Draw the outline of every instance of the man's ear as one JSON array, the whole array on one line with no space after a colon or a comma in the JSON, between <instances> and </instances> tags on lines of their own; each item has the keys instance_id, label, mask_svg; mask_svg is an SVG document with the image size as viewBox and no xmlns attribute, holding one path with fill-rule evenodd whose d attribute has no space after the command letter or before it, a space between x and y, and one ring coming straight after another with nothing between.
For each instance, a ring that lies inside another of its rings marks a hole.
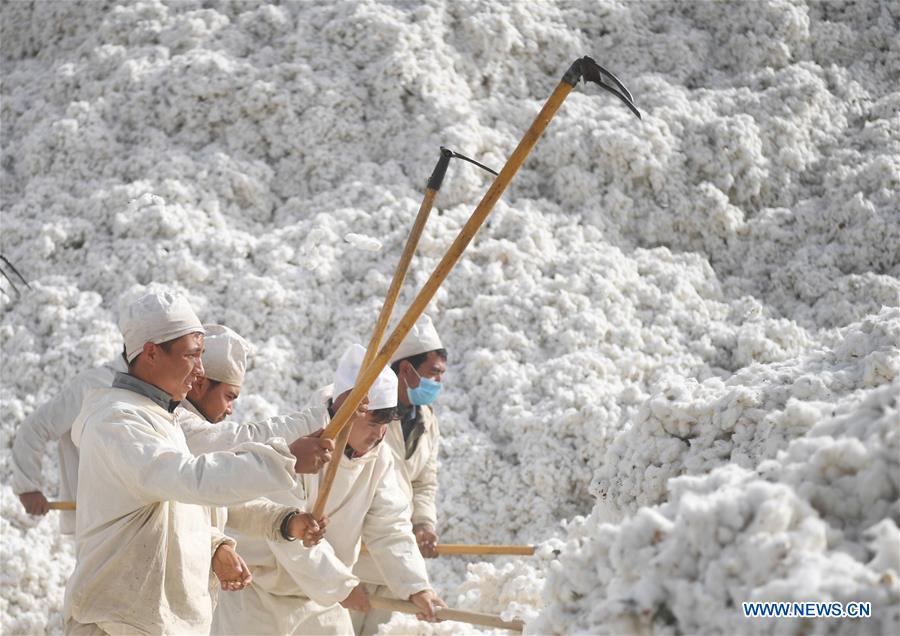
<instances>
[{"instance_id":1,"label":"man's ear","mask_svg":"<svg viewBox=\"0 0 900 636\"><path fill-rule=\"evenodd\" d=\"M145 342L142 348L142 353L145 360L150 361L155 361L159 348L156 344L149 342Z\"/></svg>"}]
</instances>

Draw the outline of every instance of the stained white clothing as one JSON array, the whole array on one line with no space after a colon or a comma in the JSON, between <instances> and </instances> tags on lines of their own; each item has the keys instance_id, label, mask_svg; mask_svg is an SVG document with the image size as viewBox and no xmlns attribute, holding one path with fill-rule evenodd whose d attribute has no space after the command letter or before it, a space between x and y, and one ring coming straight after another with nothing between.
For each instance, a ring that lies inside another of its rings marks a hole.
<instances>
[{"instance_id":1,"label":"stained white clothing","mask_svg":"<svg viewBox=\"0 0 900 636\"><path fill-rule=\"evenodd\" d=\"M74 501L77 489L78 469L78 450L72 442L70 433L72 424L80 412L85 395L95 389L111 387L116 372L126 372L126 364L120 355L99 367L84 371L67 383L55 397L36 409L20 426L16 434L12 450L12 462L13 466L12 485L15 494L44 490L42 484L42 461L47 444L56 440L59 456L59 484L58 499L64 501ZM60 531L64 534L73 534L75 530L75 511L59 511Z\"/></svg>"},{"instance_id":2,"label":"stained white clothing","mask_svg":"<svg viewBox=\"0 0 900 636\"><path fill-rule=\"evenodd\" d=\"M275 439L266 444L243 443L230 452L211 453L195 456L190 452L178 420L184 409L170 412L145 395L119 387L91 392L72 428L72 438L80 453L76 522L76 567L66 587L64 618L85 625L95 624L110 634L129 633L162 634L208 633L211 621L211 600L208 592L212 539L207 505L232 505L295 486L294 459L283 440Z\"/></svg>"},{"instance_id":3,"label":"stained white clothing","mask_svg":"<svg viewBox=\"0 0 900 636\"><path fill-rule=\"evenodd\" d=\"M325 511L329 521L324 540L312 548L305 548L300 542L276 544L237 535L243 556L254 573L253 594L237 598L222 596L214 618L213 633L276 633L280 634L333 633L335 612L342 613L346 620L338 633L348 633L352 630L346 610L334 605L344 599L360 581L351 571L363 540L393 590L401 599L430 588L424 561L417 548L412 532L408 502L397 482L391 450L383 443L361 457L352 459L342 456ZM274 501L311 509L318 494L319 481L325 470L316 475L300 475L304 489L267 496ZM309 433L327 424L329 419L325 405L315 405L306 411L304 419ZM333 612L323 612L323 608L336 608Z\"/></svg>"}]
</instances>

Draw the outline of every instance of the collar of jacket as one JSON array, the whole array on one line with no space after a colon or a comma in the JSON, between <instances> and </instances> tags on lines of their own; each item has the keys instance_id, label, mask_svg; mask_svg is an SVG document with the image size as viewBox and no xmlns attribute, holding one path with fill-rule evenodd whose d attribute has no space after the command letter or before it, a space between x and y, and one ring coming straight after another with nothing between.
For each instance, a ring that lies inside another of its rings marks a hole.
<instances>
[{"instance_id":1,"label":"collar of jacket","mask_svg":"<svg viewBox=\"0 0 900 636\"><path fill-rule=\"evenodd\" d=\"M169 394L155 386L126 373L121 372L117 372L113 382L113 388L117 388L129 390L144 396L150 399L169 413L173 413L180 403L179 401L172 400Z\"/></svg>"},{"instance_id":2,"label":"collar of jacket","mask_svg":"<svg viewBox=\"0 0 900 636\"><path fill-rule=\"evenodd\" d=\"M415 405L411 404L408 406L401 405L398 400L397 408L399 417L402 422L408 422L416 419L420 409Z\"/></svg>"}]
</instances>

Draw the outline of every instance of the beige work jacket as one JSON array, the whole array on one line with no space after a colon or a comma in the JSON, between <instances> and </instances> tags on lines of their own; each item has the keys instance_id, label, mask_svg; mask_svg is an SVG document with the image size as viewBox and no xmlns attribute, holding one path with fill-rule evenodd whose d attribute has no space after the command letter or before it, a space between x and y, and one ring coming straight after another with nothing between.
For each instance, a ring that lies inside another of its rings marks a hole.
<instances>
[{"instance_id":1,"label":"beige work jacket","mask_svg":"<svg viewBox=\"0 0 900 636\"><path fill-rule=\"evenodd\" d=\"M12 451L12 486L15 494L45 490L42 484L42 461L47 444L56 441L59 460L59 490L57 496L60 501L74 501L77 490L78 464L78 451L71 439L71 428L73 422L80 412L84 398L92 390L111 387L116 372L126 372L126 364L120 355L103 365L84 371L65 385L56 396L36 409L20 426L16 433ZM64 534L73 534L75 530L75 513L71 511L59 511L60 531Z\"/></svg>"},{"instance_id":2,"label":"beige work jacket","mask_svg":"<svg viewBox=\"0 0 900 636\"><path fill-rule=\"evenodd\" d=\"M281 439L265 444L243 443L232 451L193 456L179 424L179 408L172 414L149 398L127 389L111 388L90 393L72 429L72 438L80 453L76 522L76 567L66 587L64 617L87 625L94 624L111 634L129 633L160 634L209 633L212 607L208 589L212 541L209 515L205 506L234 504L295 486L294 459Z\"/></svg>"},{"instance_id":3,"label":"beige work jacket","mask_svg":"<svg viewBox=\"0 0 900 636\"><path fill-rule=\"evenodd\" d=\"M424 562L417 548L409 519L409 503L397 482L391 450L383 443L362 457L353 459L343 456L326 507L326 515L330 518L325 540L314 548L306 548L299 542L277 544L235 535L241 546L241 552L254 574L254 594L235 599L223 594L217 607L214 633L295 633L297 626L304 625L308 630L325 608L343 600L360 581L351 571L364 541L393 592L402 599L430 587ZM315 475L300 475L302 485L291 492L268 496L274 501L311 509L317 497L320 478L324 476L324 470ZM296 416L306 423L307 432L313 432L330 422L325 405L316 405Z\"/></svg>"},{"instance_id":4,"label":"beige work jacket","mask_svg":"<svg viewBox=\"0 0 900 636\"><path fill-rule=\"evenodd\" d=\"M427 523L437 529L435 500L438 486L437 465L440 435L437 421L431 406L420 406L424 426L424 430L411 456L406 458L406 443L404 439L400 420L391 421L384 442L393 453L393 463L398 483L409 503L412 514L411 521L413 525ZM385 585L385 580L371 556L362 553L353 571L364 582Z\"/></svg>"}]
</instances>

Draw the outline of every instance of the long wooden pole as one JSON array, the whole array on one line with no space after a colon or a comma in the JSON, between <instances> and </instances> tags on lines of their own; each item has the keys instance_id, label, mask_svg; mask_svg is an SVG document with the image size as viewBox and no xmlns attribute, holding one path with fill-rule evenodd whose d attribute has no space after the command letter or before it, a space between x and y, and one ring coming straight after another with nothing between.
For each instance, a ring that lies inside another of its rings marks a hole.
<instances>
[{"instance_id":1,"label":"long wooden pole","mask_svg":"<svg viewBox=\"0 0 900 636\"><path fill-rule=\"evenodd\" d=\"M49 509L54 510L76 510L76 505L74 501L49 501L48 504Z\"/></svg>"},{"instance_id":2,"label":"long wooden pole","mask_svg":"<svg viewBox=\"0 0 900 636\"><path fill-rule=\"evenodd\" d=\"M518 620L506 621L495 615L472 612L448 608L438 608L436 614L439 619L466 623L480 626L510 630L516 632L522 632L524 628L524 621ZM377 596L372 596L368 598L372 607L414 615L422 612L413 602Z\"/></svg>"},{"instance_id":3,"label":"long wooden pole","mask_svg":"<svg viewBox=\"0 0 900 636\"><path fill-rule=\"evenodd\" d=\"M323 434L333 438L345 425L379 374L423 312L478 230L484 222L494 206L573 87L569 82L562 81L553 92L471 216L458 235L384 345L350 393Z\"/></svg>"},{"instance_id":4,"label":"long wooden pole","mask_svg":"<svg viewBox=\"0 0 900 636\"><path fill-rule=\"evenodd\" d=\"M527 545L494 545L472 544L437 544L436 549L439 555L514 555L531 556L535 554L535 546Z\"/></svg>"},{"instance_id":5,"label":"long wooden pole","mask_svg":"<svg viewBox=\"0 0 900 636\"><path fill-rule=\"evenodd\" d=\"M387 294L376 322L357 380L357 385L374 358L385 332L417 246L433 205L434 200L440 185L449 157L443 154L435 171L444 166L435 188L435 174L430 180L403 252L396 268ZM335 449L322 481L312 514L317 520L322 518L330 491L340 464L340 459L345 450L351 427L345 425L338 433L335 440ZM324 435L332 436L327 430Z\"/></svg>"}]
</instances>

